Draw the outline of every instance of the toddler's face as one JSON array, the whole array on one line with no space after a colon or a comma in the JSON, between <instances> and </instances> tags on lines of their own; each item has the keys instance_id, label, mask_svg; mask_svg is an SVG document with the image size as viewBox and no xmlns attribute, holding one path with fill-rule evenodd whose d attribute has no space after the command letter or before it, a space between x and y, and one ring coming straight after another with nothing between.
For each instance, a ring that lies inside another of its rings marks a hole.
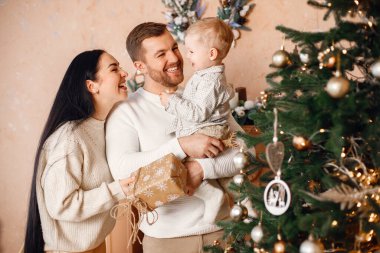
<instances>
[{"instance_id":1,"label":"toddler's face","mask_svg":"<svg viewBox=\"0 0 380 253\"><path fill-rule=\"evenodd\" d=\"M199 35L188 35L185 39L185 44L187 52L186 56L190 61L193 68L196 71L200 70L205 69L214 65L214 62L210 60L209 56L210 50L210 49L206 44L201 42Z\"/></svg>"}]
</instances>

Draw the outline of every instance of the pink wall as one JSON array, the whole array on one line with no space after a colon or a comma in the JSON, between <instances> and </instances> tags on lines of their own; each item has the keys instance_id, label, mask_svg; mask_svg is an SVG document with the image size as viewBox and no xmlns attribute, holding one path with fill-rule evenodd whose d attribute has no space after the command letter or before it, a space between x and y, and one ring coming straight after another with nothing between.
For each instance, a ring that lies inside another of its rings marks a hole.
<instances>
[{"instance_id":1,"label":"pink wall","mask_svg":"<svg viewBox=\"0 0 380 253\"><path fill-rule=\"evenodd\" d=\"M0 252L16 252L22 243L33 160L37 142L58 86L69 63L76 54L84 50L95 48L103 48L116 57L129 73L133 73L132 65L125 49L125 39L129 31L136 25L145 21L166 22L162 14L165 9L160 0L57 0L53 1L43 0L0 0L0 113L1 117L0 132L0 182ZM322 14L309 7L301 0L255 0L257 6L249 16L251 32L242 32L241 39L237 41L237 47L231 50L226 62L228 80L236 86L247 86L248 98L254 98L266 87L265 76L270 70L268 66L274 51L280 48L282 40L280 33L274 30L275 25L282 24L307 31L318 31L329 26L322 21ZM208 7L205 16L215 16L218 0L204 0ZM185 60L185 69L186 79L190 76L191 70ZM289 42L285 43L289 51L293 48ZM179 48L184 52L183 45Z\"/></svg>"}]
</instances>

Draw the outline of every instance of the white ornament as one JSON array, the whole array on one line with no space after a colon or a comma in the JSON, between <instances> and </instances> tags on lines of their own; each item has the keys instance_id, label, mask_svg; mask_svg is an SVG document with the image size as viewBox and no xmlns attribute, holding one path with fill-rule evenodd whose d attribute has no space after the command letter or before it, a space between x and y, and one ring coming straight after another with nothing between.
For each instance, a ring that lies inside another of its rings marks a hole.
<instances>
[{"instance_id":1,"label":"white ornament","mask_svg":"<svg viewBox=\"0 0 380 253\"><path fill-rule=\"evenodd\" d=\"M240 117L244 117L246 113L245 112L244 110L241 110L237 111L237 116Z\"/></svg>"},{"instance_id":2,"label":"white ornament","mask_svg":"<svg viewBox=\"0 0 380 253\"><path fill-rule=\"evenodd\" d=\"M244 102L244 108L247 110L253 109L255 106L255 105L254 101L250 100L248 100Z\"/></svg>"},{"instance_id":3,"label":"white ornament","mask_svg":"<svg viewBox=\"0 0 380 253\"><path fill-rule=\"evenodd\" d=\"M305 53L302 53L302 51L299 55L300 59L302 63L307 64L310 62L310 58L309 54Z\"/></svg>"},{"instance_id":4,"label":"white ornament","mask_svg":"<svg viewBox=\"0 0 380 253\"><path fill-rule=\"evenodd\" d=\"M235 108L235 112L239 113L237 112L242 111L243 111L246 109L242 106L238 106Z\"/></svg>"},{"instance_id":5,"label":"white ornament","mask_svg":"<svg viewBox=\"0 0 380 253\"><path fill-rule=\"evenodd\" d=\"M290 190L287 184L278 177L276 175L275 179L268 183L268 184L265 189L264 194L264 201L266 208L271 214L276 215L281 215L286 212L289 207L291 200L291 195Z\"/></svg>"},{"instance_id":6,"label":"white ornament","mask_svg":"<svg viewBox=\"0 0 380 253\"><path fill-rule=\"evenodd\" d=\"M249 160L248 155L242 152L238 152L233 158L233 161L235 168L239 170L243 170L249 163Z\"/></svg>"},{"instance_id":7,"label":"white ornament","mask_svg":"<svg viewBox=\"0 0 380 253\"><path fill-rule=\"evenodd\" d=\"M179 16L174 19L174 23L177 25L181 25L182 23L182 16Z\"/></svg>"},{"instance_id":8,"label":"white ornament","mask_svg":"<svg viewBox=\"0 0 380 253\"><path fill-rule=\"evenodd\" d=\"M259 224L253 228L251 232L251 237L253 241L257 243L260 242L263 237L264 234L263 231L261 224Z\"/></svg>"},{"instance_id":9,"label":"white ornament","mask_svg":"<svg viewBox=\"0 0 380 253\"><path fill-rule=\"evenodd\" d=\"M373 76L377 78L380 78L380 59L376 60L370 67L370 70Z\"/></svg>"},{"instance_id":10,"label":"white ornament","mask_svg":"<svg viewBox=\"0 0 380 253\"><path fill-rule=\"evenodd\" d=\"M233 177L233 181L236 185L241 186L242 186L243 182L244 184L245 179L245 175L243 174L238 174Z\"/></svg>"},{"instance_id":11,"label":"white ornament","mask_svg":"<svg viewBox=\"0 0 380 253\"><path fill-rule=\"evenodd\" d=\"M322 253L322 251L320 247L312 240L308 239L303 242L300 247L300 253Z\"/></svg>"}]
</instances>

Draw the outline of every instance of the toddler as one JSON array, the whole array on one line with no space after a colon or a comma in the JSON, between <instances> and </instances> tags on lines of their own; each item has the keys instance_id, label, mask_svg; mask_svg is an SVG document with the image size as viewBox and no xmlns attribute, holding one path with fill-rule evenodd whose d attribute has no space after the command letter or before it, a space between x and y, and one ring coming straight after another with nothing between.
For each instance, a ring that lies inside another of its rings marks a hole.
<instances>
[{"instance_id":1,"label":"toddler","mask_svg":"<svg viewBox=\"0 0 380 253\"><path fill-rule=\"evenodd\" d=\"M233 147L234 133L231 132L227 124L227 118L231 112L229 105L229 101L235 94L232 86L227 83L224 71L223 59L227 56L233 40L233 34L229 26L218 18L207 18L198 21L189 27L186 33L185 42L187 53L187 57L190 61L195 72L186 85L182 95L164 93L160 94L161 102L166 111L176 116L175 120L168 130L169 133L175 132L177 137L181 137L197 133L205 134L222 140L226 147ZM204 201L205 205L205 220L210 222L216 219L218 207L223 203L224 193L220 185L217 180L205 180L195 192L194 195Z\"/></svg>"}]
</instances>

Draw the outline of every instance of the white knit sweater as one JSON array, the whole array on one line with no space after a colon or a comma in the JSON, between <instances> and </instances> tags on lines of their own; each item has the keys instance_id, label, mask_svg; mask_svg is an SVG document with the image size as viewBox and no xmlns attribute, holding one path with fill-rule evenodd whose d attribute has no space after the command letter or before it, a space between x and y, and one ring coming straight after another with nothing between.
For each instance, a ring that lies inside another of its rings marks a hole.
<instances>
[{"instance_id":1,"label":"white knit sweater","mask_svg":"<svg viewBox=\"0 0 380 253\"><path fill-rule=\"evenodd\" d=\"M104 122L89 118L76 126L74 122L68 122L57 129L46 141L41 152L37 177L37 197L45 245L45 251L50 250L77 252L93 249L101 244L114 227L115 220L110 217L109 211L116 202L126 197L121 188L119 182L114 182L110 173L105 154Z\"/></svg>"},{"instance_id":2,"label":"white knit sweater","mask_svg":"<svg viewBox=\"0 0 380 253\"><path fill-rule=\"evenodd\" d=\"M185 154L181 148L174 134L166 134L166 130L169 124L174 120L174 116L165 111L163 106L161 105L159 96L148 92L141 88L129 97L127 101L122 103L116 108L107 121L106 132L106 145L107 157L113 177L116 179L125 178L140 167L160 158L168 153L172 153L181 159L185 158ZM206 222L203 218L205 211L205 206L203 200L193 196L185 196L166 204L156 209L158 216L158 221L151 226L143 219L140 229L148 236L159 238L171 238L213 232L221 229L212 222ZM232 162L233 158L237 151L232 149L229 149L215 159L203 159L197 160L201 165L204 171L204 179L212 179L224 177L229 177L238 173ZM229 209L226 202L219 212L218 217L227 217ZM230 115L229 122L232 130L239 130L241 129Z\"/></svg>"}]
</instances>

